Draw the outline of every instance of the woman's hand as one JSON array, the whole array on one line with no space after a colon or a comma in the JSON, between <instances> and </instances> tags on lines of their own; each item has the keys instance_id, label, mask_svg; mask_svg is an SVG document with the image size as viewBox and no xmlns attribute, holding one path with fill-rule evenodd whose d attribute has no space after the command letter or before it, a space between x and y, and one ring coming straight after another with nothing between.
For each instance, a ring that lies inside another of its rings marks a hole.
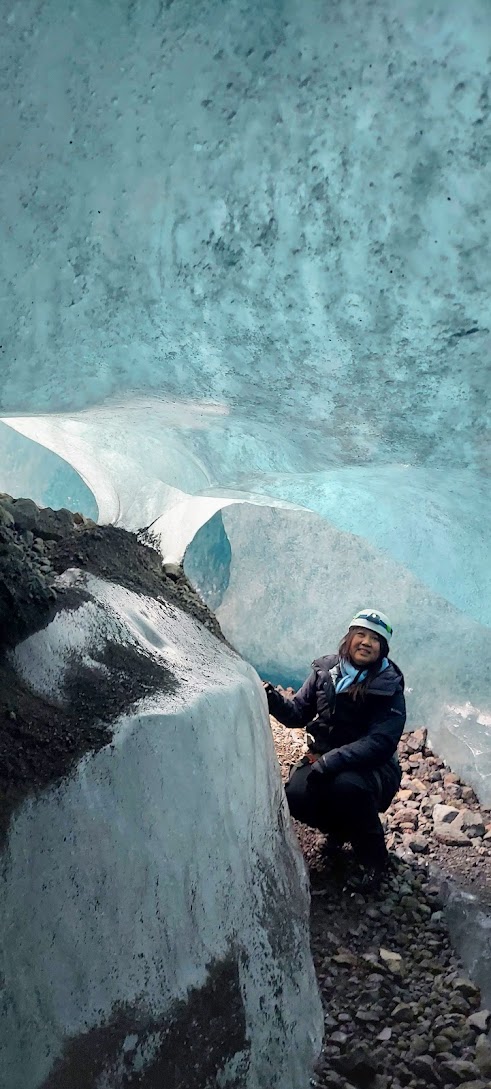
<instances>
[{"instance_id":1,"label":"woman's hand","mask_svg":"<svg viewBox=\"0 0 491 1089\"><path fill-rule=\"evenodd\" d=\"M278 701L278 698L275 687L268 681L264 682L264 680L262 683L266 696L268 704L268 709L272 714L272 709Z\"/></svg>"},{"instance_id":2,"label":"woman's hand","mask_svg":"<svg viewBox=\"0 0 491 1089\"><path fill-rule=\"evenodd\" d=\"M314 789L323 786L330 776L329 768L326 768L324 755L319 756L318 754L314 758L314 759L310 773L307 780L309 786ZM314 754L309 754L310 756L314 756Z\"/></svg>"}]
</instances>

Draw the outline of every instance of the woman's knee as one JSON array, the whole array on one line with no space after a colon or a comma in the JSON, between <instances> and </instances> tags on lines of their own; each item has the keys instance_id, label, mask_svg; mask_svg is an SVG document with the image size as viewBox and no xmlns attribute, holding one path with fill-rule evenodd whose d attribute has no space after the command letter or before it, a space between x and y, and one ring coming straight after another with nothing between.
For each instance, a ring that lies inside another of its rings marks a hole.
<instances>
[{"instance_id":1,"label":"woman's knee","mask_svg":"<svg viewBox=\"0 0 491 1089\"><path fill-rule=\"evenodd\" d=\"M363 778L355 773L347 772L342 772L333 779L330 785L330 797L333 807L340 813L352 815L376 808L376 800L373 792Z\"/></svg>"},{"instance_id":2,"label":"woman's knee","mask_svg":"<svg viewBox=\"0 0 491 1089\"><path fill-rule=\"evenodd\" d=\"M308 802L306 777L303 773L303 769L301 768L293 772L289 780L285 786L285 791L290 811L293 816L302 819L298 814L303 814L306 809Z\"/></svg>"},{"instance_id":3,"label":"woman's knee","mask_svg":"<svg viewBox=\"0 0 491 1089\"><path fill-rule=\"evenodd\" d=\"M318 802L317 798L313 797L312 792L308 785L307 779L311 769L309 766L305 767L302 766L294 771L285 786L285 791L290 812L295 819L315 827L317 819Z\"/></svg>"},{"instance_id":4,"label":"woman's knee","mask_svg":"<svg viewBox=\"0 0 491 1089\"><path fill-rule=\"evenodd\" d=\"M369 784L359 775L354 772L345 771L347 772L341 772L333 778L330 785L331 793L340 796L344 796L350 798L360 797L371 793Z\"/></svg>"},{"instance_id":5,"label":"woman's knee","mask_svg":"<svg viewBox=\"0 0 491 1089\"><path fill-rule=\"evenodd\" d=\"M300 765L293 770L288 781L285 786L287 797L298 797L302 798L306 795L308 787L308 779L311 769L309 765Z\"/></svg>"}]
</instances>

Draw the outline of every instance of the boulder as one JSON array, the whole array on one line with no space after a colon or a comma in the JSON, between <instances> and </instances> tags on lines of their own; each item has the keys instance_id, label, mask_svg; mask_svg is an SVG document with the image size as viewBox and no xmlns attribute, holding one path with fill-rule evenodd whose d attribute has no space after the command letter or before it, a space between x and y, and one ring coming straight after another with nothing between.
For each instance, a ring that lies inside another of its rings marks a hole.
<instances>
[{"instance_id":1,"label":"boulder","mask_svg":"<svg viewBox=\"0 0 491 1089\"><path fill-rule=\"evenodd\" d=\"M55 511L48 507L40 510L34 527L28 527L34 530L37 536L43 539L59 541L70 534L74 528L74 522L72 513L66 509L62 508L59 510Z\"/></svg>"},{"instance_id":2,"label":"boulder","mask_svg":"<svg viewBox=\"0 0 491 1089\"><path fill-rule=\"evenodd\" d=\"M16 528L22 531L28 530L34 533L39 512L39 508L36 503L29 499L25 499L21 498L13 501L10 508L15 524Z\"/></svg>"}]
</instances>

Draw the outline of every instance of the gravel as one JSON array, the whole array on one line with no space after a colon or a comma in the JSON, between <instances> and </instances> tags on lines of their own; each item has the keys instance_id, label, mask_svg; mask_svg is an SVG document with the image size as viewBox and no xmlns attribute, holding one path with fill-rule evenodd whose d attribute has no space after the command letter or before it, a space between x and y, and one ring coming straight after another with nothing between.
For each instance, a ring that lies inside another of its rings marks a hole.
<instances>
[{"instance_id":1,"label":"gravel","mask_svg":"<svg viewBox=\"0 0 491 1089\"><path fill-rule=\"evenodd\" d=\"M486 1033L491 1021L491 1012L481 1009L480 989L468 978L448 935L439 884L431 875L429 863L467 889L479 886L482 896L491 895L491 855L489 841L475 836L476 848L468 833L480 825L491 831L490 815L467 786L428 748L426 730L421 728L405 736L399 750L404 773L401 790L384 819L393 868L377 895L352 894L346 886L356 864L347 846L335 860L323 853L324 836L295 822L295 828L310 872L312 950L325 1012L325 1042L312 1085L324 1089L404 1089L453 1089L464 1085L471 1089L491 1089L491 1048ZM305 731L287 729L271 719L274 740L284 779L305 750ZM456 846L441 841L439 831L443 826L449 831L456 820ZM440 820L438 806L455 810L452 819Z\"/></svg>"}]
</instances>

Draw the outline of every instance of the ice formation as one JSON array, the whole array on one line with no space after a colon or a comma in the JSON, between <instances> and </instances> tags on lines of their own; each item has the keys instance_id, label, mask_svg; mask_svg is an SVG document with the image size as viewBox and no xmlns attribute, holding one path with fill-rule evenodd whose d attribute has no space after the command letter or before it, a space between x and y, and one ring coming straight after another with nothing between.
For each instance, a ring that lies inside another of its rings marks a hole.
<instances>
[{"instance_id":1,"label":"ice formation","mask_svg":"<svg viewBox=\"0 0 491 1089\"><path fill-rule=\"evenodd\" d=\"M370 587L400 633L393 648L415 693L414 718L424 714L442 750L470 773L491 800L491 744L488 647L490 618L489 528L489 216L490 200L489 5L487 0L394 6L391 0L253 0L244 4L127 2L39 5L29 0L1 12L0 50L5 154L0 195L5 233L3 256L2 415L11 429L51 451L35 474L39 498L65 505L77 472L96 500L100 518L136 528L152 524L167 559L178 559L203 525L222 509L230 551L230 577L217 582L216 549L197 536L191 560L201 585L220 597L222 621L250 661L294 678L341 631L352 604L363 605ZM17 448L7 441L1 487L15 487Z\"/></svg>"},{"instance_id":2,"label":"ice formation","mask_svg":"<svg viewBox=\"0 0 491 1089\"><path fill-rule=\"evenodd\" d=\"M97 652L113 641L137 648L171 670L178 687L152 694L117 722L112 743L79 763L71 777L23 805L12 821L0 895L2 1006L0 1013L0 1070L7 1089L53 1089L71 1084L123 1086L138 1074L138 1085L205 1085L297 1088L308 1084L310 1065L321 1043L322 1017L309 949L307 884L303 862L292 834L273 748L265 699L255 671L193 619L176 608L91 577L70 572L64 577L87 598L78 608L60 612L46 629L30 637L15 650L15 667L37 691L64 700L67 672L74 654L92 670L94 685L101 670ZM169 1041L187 1040L182 1054L169 1053Z\"/></svg>"}]
</instances>

